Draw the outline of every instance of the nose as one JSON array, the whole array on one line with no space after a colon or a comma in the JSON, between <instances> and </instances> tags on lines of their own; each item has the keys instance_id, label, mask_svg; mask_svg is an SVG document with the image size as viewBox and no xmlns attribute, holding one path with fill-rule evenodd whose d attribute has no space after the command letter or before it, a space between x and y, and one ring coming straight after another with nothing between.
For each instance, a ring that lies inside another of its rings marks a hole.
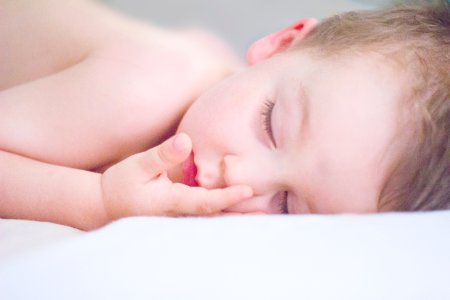
<instances>
[{"instance_id":1,"label":"nose","mask_svg":"<svg viewBox=\"0 0 450 300\"><path fill-rule=\"evenodd\" d=\"M263 194L269 191L274 187L277 169L273 165L267 158L263 159L256 156L243 158L241 156L233 155L225 155L223 159L222 168L222 173L223 181L226 186L241 184L249 185L253 188L255 193L259 194Z\"/></svg>"},{"instance_id":2,"label":"nose","mask_svg":"<svg viewBox=\"0 0 450 300\"><path fill-rule=\"evenodd\" d=\"M278 191L277 170L273 162L265 160L259 159L255 156L251 158L242 159L241 157L234 155L226 155L223 159L223 181L226 186L241 184L249 185L254 190L255 196L231 207L226 211L245 213L262 213L266 214L275 213L279 213L279 209L280 205L279 200L275 195Z\"/></svg>"},{"instance_id":3,"label":"nose","mask_svg":"<svg viewBox=\"0 0 450 300\"><path fill-rule=\"evenodd\" d=\"M209 189L218 188L222 188L233 185L243 184L251 186L255 193L264 193L271 184L271 180L275 171L273 167L270 166L266 159L255 157L245 157L227 154L222 159L216 160L213 159L200 162L200 167L197 174L196 179L201 186Z\"/></svg>"},{"instance_id":4,"label":"nose","mask_svg":"<svg viewBox=\"0 0 450 300\"><path fill-rule=\"evenodd\" d=\"M226 155L220 160L209 160L201 163L196 179L199 184L207 189L222 188L229 186L242 184L250 186L254 192L254 197L246 200L226 209L227 212L272 214L280 212L280 204L279 197L274 197L280 190L281 185L279 181L281 176L276 159L272 160L266 155L261 156L255 155L243 157L236 155Z\"/></svg>"},{"instance_id":5,"label":"nose","mask_svg":"<svg viewBox=\"0 0 450 300\"><path fill-rule=\"evenodd\" d=\"M227 186L224 180L223 171L224 167L223 166L223 161L208 160L201 163L196 176L196 180L199 184L201 186L205 188L210 189L223 188Z\"/></svg>"}]
</instances>

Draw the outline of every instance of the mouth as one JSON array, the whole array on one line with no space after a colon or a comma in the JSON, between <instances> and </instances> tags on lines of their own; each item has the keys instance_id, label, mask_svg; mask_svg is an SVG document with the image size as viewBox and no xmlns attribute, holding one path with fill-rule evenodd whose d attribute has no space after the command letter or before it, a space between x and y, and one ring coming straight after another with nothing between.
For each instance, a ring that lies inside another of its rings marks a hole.
<instances>
[{"instance_id":1,"label":"mouth","mask_svg":"<svg viewBox=\"0 0 450 300\"><path fill-rule=\"evenodd\" d=\"M187 160L183 163L183 182L185 185L192 186L198 186L198 184L195 178L197 173L197 168L194 161L194 155L195 154L191 153Z\"/></svg>"}]
</instances>

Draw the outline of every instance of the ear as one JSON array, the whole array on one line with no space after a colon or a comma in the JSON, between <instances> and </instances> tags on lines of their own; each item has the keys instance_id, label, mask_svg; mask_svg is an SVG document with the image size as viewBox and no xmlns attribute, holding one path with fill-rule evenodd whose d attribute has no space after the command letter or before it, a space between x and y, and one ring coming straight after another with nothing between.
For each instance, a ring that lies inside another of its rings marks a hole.
<instances>
[{"instance_id":1,"label":"ear","mask_svg":"<svg viewBox=\"0 0 450 300\"><path fill-rule=\"evenodd\" d=\"M296 42L303 39L317 26L318 22L316 19L307 18L309 19L303 19L289 27L262 38L252 44L247 53L247 60L250 66L270 57L277 53L281 52L289 47L294 41Z\"/></svg>"}]
</instances>

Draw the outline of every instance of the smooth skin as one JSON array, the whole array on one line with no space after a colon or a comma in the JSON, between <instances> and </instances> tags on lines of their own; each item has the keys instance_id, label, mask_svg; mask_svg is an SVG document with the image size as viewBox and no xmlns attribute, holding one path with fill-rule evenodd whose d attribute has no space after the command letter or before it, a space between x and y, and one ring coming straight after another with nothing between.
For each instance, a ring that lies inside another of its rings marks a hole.
<instances>
[{"instance_id":1,"label":"smooth skin","mask_svg":"<svg viewBox=\"0 0 450 300\"><path fill-rule=\"evenodd\" d=\"M190 187L184 184L172 182L167 175L168 170L183 163L192 151L192 144L190 138L185 134L181 133L170 138L158 146L147 151L133 155L109 168L102 177L103 198L108 216L114 219L128 216L145 215L177 216L184 215L210 215L217 214L223 210L235 204L238 200L251 197L253 192L249 187L236 185L223 189L207 189L200 187Z\"/></svg>"},{"instance_id":2,"label":"smooth skin","mask_svg":"<svg viewBox=\"0 0 450 300\"><path fill-rule=\"evenodd\" d=\"M240 184L250 185L254 192L254 196L225 210L230 212L274 214L279 213L305 214L310 213L326 214L343 213L375 213L381 210L379 203L380 193L399 154L405 147L405 136L399 134L399 129L404 123L402 116L402 99L409 99L406 90L409 81L406 75L383 57L369 54L330 56L315 55L318 49L289 51L289 45L301 42L318 23L313 19L304 19L293 25L259 40L248 51L248 62L252 66L219 83L204 93L189 107L177 130L186 133L192 138L194 161L197 168L196 180L201 187L218 188ZM180 180L180 165L168 173L175 180Z\"/></svg>"},{"instance_id":3,"label":"smooth skin","mask_svg":"<svg viewBox=\"0 0 450 300\"><path fill-rule=\"evenodd\" d=\"M33 1L2 1L0 15L0 47L2 51L0 62L0 181L0 217L27 219L54 222L86 230L97 228L117 218L136 215L213 215L251 195L251 190L247 185L209 190L200 187L190 188L178 183L173 184L164 174L167 169L182 161L189 155L191 144L189 138L184 135L180 136L182 149L173 148L171 140L161 143L174 134L182 115L202 91L241 67L240 63L222 42L209 34L193 30L165 30L126 18L92 1L75 0L71 1L47 0Z\"/></svg>"},{"instance_id":4,"label":"smooth skin","mask_svg":"<svg viewBox=\"0 0 450 300\"><path fill-rule=\"evenodd\" d=\"M194 159L198 171L196 178L199 185L208 188L218 188L240 184L250 185L255 196L226 210L243 213L258 212L266 214L283 213L301 214L310 213L324 214L345 213L375 213L379 211L378 198L403 139L397 132L401 99L406 98L403 90L406 82L401 83L401 76L392 68L376 58L358 57L335 59L319 59L310 53L287 52L261 62L256 65L225 80L204 93L189 109L182 120L178 130L187 134L192 138ZM171 174L175 181L179 173L172 170Z\"/></svg>"}]
</instances>

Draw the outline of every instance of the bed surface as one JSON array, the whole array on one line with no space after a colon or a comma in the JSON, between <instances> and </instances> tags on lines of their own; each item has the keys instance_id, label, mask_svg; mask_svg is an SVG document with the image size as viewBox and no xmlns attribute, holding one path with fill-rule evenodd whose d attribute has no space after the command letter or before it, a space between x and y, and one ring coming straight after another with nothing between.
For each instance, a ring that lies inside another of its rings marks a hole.
<instances>
[{"instance_id":1,"label":"bed surface","mask_svg":"<svg viewBox=\"0 0 450 300\"><path fill-rule=\"evenodd\" d=\"M99 230L88 233L53 224L26 221L0 220L0 289L3 299L41 299L397 299L450 299L450 211L428 213L394 213L364 216L347 215L333 216L258 216L207 218L129 218L111 224ZM36 236L35 240L27 246L30 236Z\"/></svg>"}]
</instances>

